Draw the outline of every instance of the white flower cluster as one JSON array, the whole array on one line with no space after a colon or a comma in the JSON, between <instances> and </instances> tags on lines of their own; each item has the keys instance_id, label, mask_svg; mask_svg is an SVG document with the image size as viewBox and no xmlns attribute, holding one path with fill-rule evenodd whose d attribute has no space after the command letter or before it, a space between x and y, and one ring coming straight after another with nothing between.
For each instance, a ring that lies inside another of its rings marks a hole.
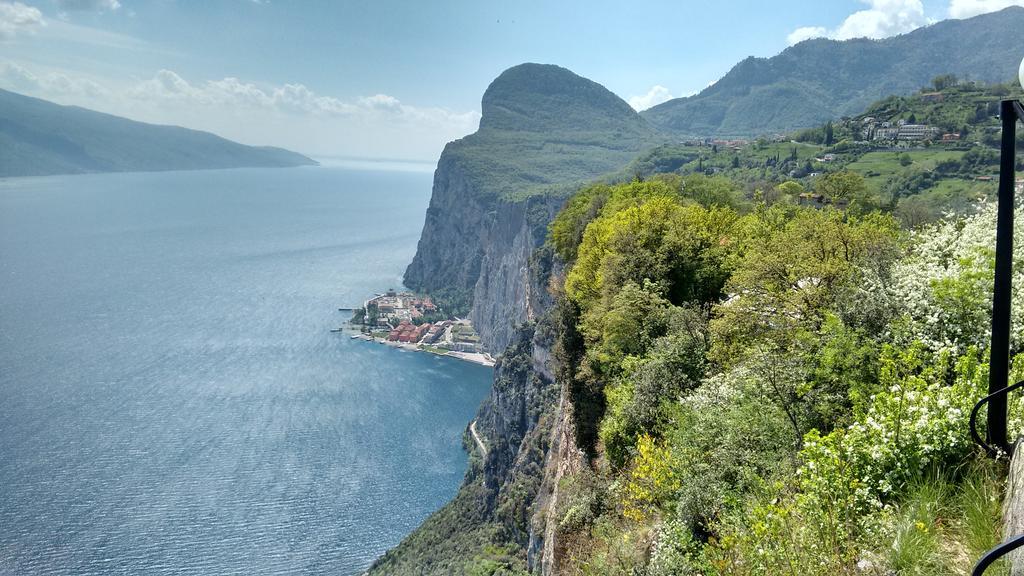
<instances>
[{"instance_id":1,"label":"white flower cluster","mask_svg":"<svg viewBox=\"0 0 1024 576\"><path fill-rule=\"evenodd\" d=\"M910 330L909 339L922 341L934 351L949 351L957 355L972 345L984 350L988 343L990 331L996 221L997 212L995 203L980 204L977 214L961 219L950 218L915 233L910 254L896 265L888 295L899 307L907 312ZM1015 243L1013 280L1011 350L1017 350L1024 341L1024 239ZM1024 238L1024 210L1019 205L1015 210L1017 237Z\"/></svg>"},{"instance_id":2,"label":"white flower cluster","mask_svg":"<svg viewBox=\"0 0 1024 576\"><path fill-rule=\"evenodd\" d=\"M973 371L969 374L962 374L952 386L930 383L918 377L909 377L885 391L875 395L865 416L842 431L823 437L809 435L802 454L805 463L798 471L805 493L812 494L842 495L847 504L861 510L876 508L895 490L928 465L956 460L972 448L967 426L969 414L975 400L981 396L984 383L984 371Z\"/></svg>"}]
</instances>

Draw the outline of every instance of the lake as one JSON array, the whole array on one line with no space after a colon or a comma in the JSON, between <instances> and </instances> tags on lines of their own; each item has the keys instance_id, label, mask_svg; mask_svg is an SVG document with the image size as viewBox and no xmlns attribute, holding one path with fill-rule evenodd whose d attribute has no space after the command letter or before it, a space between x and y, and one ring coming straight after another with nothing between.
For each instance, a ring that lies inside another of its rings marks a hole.
<instances>
[{"instance_id":1,"label":"lake","mask_svg":"<svg viewBox=\"0 0 1024 576\"><path fill-rule=\"evenodd\" d=\"M491 369L423 353L402 351L328 332L347 317L336 309L356 305L373 292L400 285L403 269L413 256L430 193L431 173L317 167L67 176L0 180L0 574L357 574L453 496L466 468L461 435L490 386Z\"/></svg>"}]
</instances>

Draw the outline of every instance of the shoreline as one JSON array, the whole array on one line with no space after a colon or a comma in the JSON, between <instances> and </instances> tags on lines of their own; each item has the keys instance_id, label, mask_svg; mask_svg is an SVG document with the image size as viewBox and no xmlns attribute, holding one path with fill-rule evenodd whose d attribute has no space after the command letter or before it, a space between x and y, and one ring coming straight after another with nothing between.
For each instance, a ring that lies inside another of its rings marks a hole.
<instances>
[{"instance_id":1,"label":"shoreline","mask_svg":"<svg viewBox=\"0 0 1024 576\"><path fill-rule=\"evenodd\" d=\"M429 353L439 356L448 357L492 368L496 365L496 360L489 354L452 351L436 351L427 346L419 344L394 342L360 332L350 324L347 324L344 331L351 338L381 344L389 347L418 352Z\"/></svg>"}]
</instances>

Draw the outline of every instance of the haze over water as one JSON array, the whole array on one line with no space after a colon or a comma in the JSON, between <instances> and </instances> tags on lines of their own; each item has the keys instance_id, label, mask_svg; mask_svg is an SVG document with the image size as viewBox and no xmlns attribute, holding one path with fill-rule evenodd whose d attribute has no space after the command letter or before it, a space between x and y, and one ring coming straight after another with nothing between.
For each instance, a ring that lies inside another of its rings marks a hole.
<instances>
[{"instance_id":1,"label":"haze over water","mask_svg":"<svg viewBox=\"0 0 1024 576\"><path fill-rule=\"evenodd\" d=\"M460 437L490 385L490 369L420 353L403 352L328 332L345 318L336 308L356 304L370 293L397 285L414 251L430 192L430 174L313 168L72 176L0 180L0 574L356 574L454 495L466 465Z\"/></svg>"}]
</instances>

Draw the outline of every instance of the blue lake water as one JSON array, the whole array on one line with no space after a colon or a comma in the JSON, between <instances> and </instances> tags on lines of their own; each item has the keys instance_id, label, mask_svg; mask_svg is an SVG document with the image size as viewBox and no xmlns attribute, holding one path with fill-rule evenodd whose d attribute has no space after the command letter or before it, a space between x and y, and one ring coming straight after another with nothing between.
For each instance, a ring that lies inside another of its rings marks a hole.
<instances>
[{"instance_id":1,"label":"blue lake water","mask_svg":"<svg viewBox=\"0 0 1024 576\"><path fill-rule=\"evenodd\" d=\"M372 292L400 284L401 272L412 257L430 192L431 174L320 168L70 176L0 180L0 574L357 574L454 495L466 467L461 435L489 387L492 370L454 360L393 349L328 332L345 318L336 308L356 304Z\"/></svg>"}]
</instances>

